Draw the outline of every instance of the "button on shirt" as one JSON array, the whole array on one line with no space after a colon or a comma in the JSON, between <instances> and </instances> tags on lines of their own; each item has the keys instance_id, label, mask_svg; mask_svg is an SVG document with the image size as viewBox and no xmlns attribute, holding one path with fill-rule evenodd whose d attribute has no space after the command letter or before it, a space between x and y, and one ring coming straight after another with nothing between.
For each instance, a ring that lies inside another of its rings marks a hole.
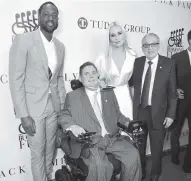
<instances>
[{"instance_id":1,"label":"button on shirt","mask_svg":"<svg viewBox=\"0 0 191 181\"><path fill-rule=\"evenodd\" d=\"M151 107L152 103L152 94L154 83L156 71L158 63L158 59L159 57L158 55L152 60L150 61L152 61L151 70L151 79L149 93L149 98L148 103ZM141 93L142 93L144 82L146 73L149 66L148 62L151 60L149 60L146 58L146 59L143 72L142 81Z\"/></svg>"},{"instance_id":2,"label":"button on shirt","mask_svg":"<svg viewBox=\"0 0 191 181\"><path fill-rule=\"evenodd\" d=\"M101 113L102 113L102 109L101 96L100 89L96 90L97 91L93 91L86 89L85 90L87 95L89 99L93 109L94 109L94 100L95 96L94 96L97 92L97 99ZM104 124L103 117L100 119L97 117L98 120L102 129L102 136L105 136L105 134L109 134L106 129ZM95 113L95 110L94 111Z\"/></svg>"}]
</instances>

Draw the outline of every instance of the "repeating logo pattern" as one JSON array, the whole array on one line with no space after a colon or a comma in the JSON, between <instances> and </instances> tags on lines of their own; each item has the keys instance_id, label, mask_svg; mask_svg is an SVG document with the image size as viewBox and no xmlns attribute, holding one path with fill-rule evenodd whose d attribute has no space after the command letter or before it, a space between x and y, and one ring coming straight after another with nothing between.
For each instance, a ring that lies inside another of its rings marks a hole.
<instances>
[{"instance_id":1,"label":"repeating logo pattern","mask_svg":"<svg viewBox=\"0 0 191 181\"><path fill-rule=\"evenodd\" d=\"M79 28L84 29L86 29L88 25L88 22L86 18L82 17L80 18L79 18L77 23L78 23Z\"/></svg>"},{"instance_id":2,"label":"repeating logo pattern","mask_svg":"<svg viewBox=\"0 0 191 181\"><path fill-rule=\"evenodd\" d=\"M12 29L13 35L12 39L14 39L14 37L18 34L26 33L27 32L31 32L37 29L38 29L39 25L38 24L37 11L35 10L31 10L33 11L27 11L25 14L24 12L20 13L16 13L15 16L15 21L12 26Z\"/></svg>"},{"instance_id":3,"label":"repeating logo pattern","mask_svg":"<svg viewBox=\"0 0 191 181\"><path fill-rule=\"evenodd\" d=\"M26 133L23 128L21 124L20 124L18 128L19 134L18 133L19 147L21 149L28 148L29 147L29 143L28 142Z\"/></svg>"},{"instance_id":4,"label":"repeating logo pattern","mask_svg":"<svg viewBox=\"0 0 191 181\"><path fill-rule=\"evenodd\" d=\"M77 24L79 28L85 30L87 27L95 29L107 29L109 26L111 22L104 21L98 20L88 20L84 17L80 17L77 21ZM150 27L145 26L141 25L134 25L128 24L124 24L123 26L125 31L127 32L140 33L145 33L145 34L149 32L150 31Z\"/></svg>"},{"instance_id":5,"label":"repeating logo pattern","mask_svg":"<svg viewBox=\"0 0 191 181\"><path fill-rule=\"evenodd\" d=\"M184 50L183 41L184 32L184 28L180 28L182 29L176 29L178 30L171 31L170 36L168 40L167 53L167 57L169 57L169 58L174 54Z\"/></svg>"}]
</instances>

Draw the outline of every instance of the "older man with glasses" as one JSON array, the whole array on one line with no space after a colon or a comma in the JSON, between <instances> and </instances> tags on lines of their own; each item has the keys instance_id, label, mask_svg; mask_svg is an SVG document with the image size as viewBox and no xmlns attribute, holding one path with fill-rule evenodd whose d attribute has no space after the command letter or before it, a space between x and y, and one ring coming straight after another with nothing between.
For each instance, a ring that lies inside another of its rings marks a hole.
<instances>
[{"instance_id":1,"label":"older man with glasses","mask_svg":"<svg viewBox=\"0 0 191 181\"><path fill-rule=\"evenodd\" d=\"M143 37L142 42L142 49L145 56L140 57L135 60L134 68L132 77L130 81L130 85L134 87L133 114L133 119L143 121L146 134L145 135L144 144L140 151L142 167L143 174L143 178L145 177L146 157L146 148L147 134L149 133L151 149L152 166L151 171L150 181L158 181L159 177L161 173L161 168L163 147L163 143L165 135L165 129L169 127L172 123L175 118L176 112L177 97L176 88L176 80L175 65L173 60L158 54L159 49L160 45L160 40L158 36L153 33L149 33Z\"/></svg>"}]
</instances>

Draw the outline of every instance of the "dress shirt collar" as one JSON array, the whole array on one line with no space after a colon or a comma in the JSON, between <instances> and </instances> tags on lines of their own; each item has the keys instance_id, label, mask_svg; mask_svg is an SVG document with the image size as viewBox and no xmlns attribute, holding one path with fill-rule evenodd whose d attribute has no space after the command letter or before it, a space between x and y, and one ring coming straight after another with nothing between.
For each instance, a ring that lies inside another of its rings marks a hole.
<instances>
[{"instance_id":1,"label":"dress shirt collar","mask_svg":"<svg viewBox=\"0 0 191 181\"><path fill-rule=\"evenodd\" d=\"M49 42L41 31L39 27L39 29L41 38L42 38L43 44L53 43L54 36L52 36L52 38L50 42Z\"/></svg>"},{"instance_id":2,"label":"dress shirt collar","mask_svg":"<svg viewBox=\"0 0 191 181\"><path fill-rule=\"evenodd\" d=\"M153 59L152 60L148 60L146 57L146 63L148 64L149 61L150 61L154 64L156 64L158 61L159 57L158 53L157 56Z\"/></svg>"},{"instance_id":3,"label":"dress shirt collar","mask_svg":"<svg viewBox=\"0 0 191 181\"><path fill-rule=\"evenodd\" d=\"M85 88L85 91L88 96L89 97L90 97L94 96L96 92L99 93L100 92L100 88L99 88L96 90L92 90Z\"/></svg>"}]
</instances>

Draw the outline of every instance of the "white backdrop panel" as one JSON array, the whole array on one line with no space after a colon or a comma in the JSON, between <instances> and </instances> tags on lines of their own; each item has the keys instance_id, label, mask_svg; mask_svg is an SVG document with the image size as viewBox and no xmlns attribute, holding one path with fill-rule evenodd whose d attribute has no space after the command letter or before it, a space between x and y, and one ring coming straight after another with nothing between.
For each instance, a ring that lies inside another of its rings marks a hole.
<instances>
[{"instance_id":1,"label":"white backdrop panel","mask_svg":"<svg viewBox=\"0 0 191 181\"><path fill-rule=\"evenodd\" d=\"M188 18L190 17L190 10L187 8L178 7L177 4L170 5L157 1L153 1L101 2L77 2L58 0L52 1L58 6L60 11L59 20L59 27L55 34L66 46L66 56L64 72L65 74L64 78L65 80L67 91L70 91L70 80L77 76L78 79L78 69L81 64L86 61L94 61L100 52L104 51L105 39L106 31L105 26L116 20L123 26L126 27L128 42L131 47L136 50L138 56L143 55L141 49L141 39L148 31L157 33L161 39L161 45L160 54L167 55L168 40L172 31L184 28L180 37L183 47L170 47L176 49L185 48L188 46L186 38L187 33L191 28L191 23ZM1 38L0 61L1 64L0 69L0 133L0 180L5 181L13 181L17 180L24 181L32 181L32 177L30 167L30 151L27 144L26 135L22 134L23 130L19 130L20 120L15 119L12 103L9 90L8 77L8 59L9 49L12 43L12 38L14 35L13 31L24 33L24 25L30 27L29 23L26 19L26 12L36 10L45 1L41 0L19 0L15 1L9 0L0 0L0 19L2 26L0 30ZM55 163L54 170L60 168L63 163L63 153L59 149ZM187 144L188 128L185 124L180 140L182 145ZM12 25L16 22L15 15L20 14L24 11L24 22L19 17L18 20L22 27L18 28L16 24L12 30ZM169 139L169 135L167 135L165 140L164 149L170 149ZM86 19L88 24L86 28L82 29L79 27L85 27L84 20L78 25L78 20L82 17ZM147 148L147 153L149 153L149 144ZM32 16L28 17L33 20Z\"/></svg>"}]
</instances>

